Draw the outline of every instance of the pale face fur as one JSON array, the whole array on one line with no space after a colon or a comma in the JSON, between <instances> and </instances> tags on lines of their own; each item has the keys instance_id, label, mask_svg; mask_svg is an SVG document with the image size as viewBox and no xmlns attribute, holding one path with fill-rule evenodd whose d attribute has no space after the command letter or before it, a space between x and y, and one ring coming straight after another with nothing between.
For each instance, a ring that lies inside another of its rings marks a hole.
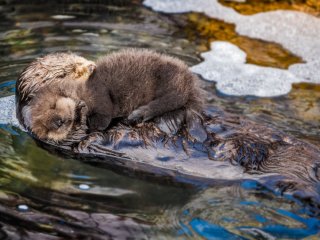
<instances>
[{"instance_id":1,"label":"pale face fur","mask_svg":"<svg viewBox=\"0 0 320 240\"><path fill-rule=\"evenodd\" d=\"M33 104L30 108L30 126L31 130L39 139L46 140L52 140L57 142L65 139L72 129L75 120L76 110L76 102L72 99L67 97L63 97L59 96L44 100L44 101Z\"/></svg>"},{"instance_id":2,"label":"pale face fur","mask_svg":"<svg viewBox=\"0 0 320 240\"><path fill-rule=\"evenodd\" d=\"M66 83L70 83L81 84L88 80L91 74L92 74L96 67L95 63L77 55L72 53L53 53L37 59L30 64L21 74L17 82L17 89L21 96L21 100L25 99L36 92L43 87L53 82L57 82L59 84Z\"/></svg>"}]
</instances>

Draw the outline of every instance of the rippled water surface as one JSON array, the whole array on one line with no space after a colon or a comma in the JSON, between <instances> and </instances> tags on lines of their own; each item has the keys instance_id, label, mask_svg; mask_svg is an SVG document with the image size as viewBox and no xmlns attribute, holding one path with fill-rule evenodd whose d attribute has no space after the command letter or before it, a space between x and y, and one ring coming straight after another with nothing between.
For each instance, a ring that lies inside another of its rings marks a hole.
<instances>
[{"instance_id":1,"label":"rippled water surface","mask_svg":"<svg viewBox=\"0 0 320 240\"><path fill-rule=\"evenodd\" d=\"M122 171L118 169L103 169L72 159L66 159L49 153L37 146L28 135L8 125L0 125L0 239L68 239L72 238L79 239L108 239L116 238L125 239L131 237L138 239L186 239L190 238L219 239L299 239L304 238L319 239L320 220L311 215L298 204L288 199L275 195L251 182L235 183L222 183L210 188L205 186L170 182L165 179L151 178L138 173ZM142 47L155 49L181 58L191 66L201 62L200 53L207 50L211 40L228 40L239 46L248 53L248 61L260 65L287 68L290 64L302 61L299 56L295 56L277 44L263 42L237 35L232 27L222 22L196 14L166 15L148 10L137 0L85 1L57 1L51 4L46 1L29 1L28 5L17 1L0 1L0 97L13 95L15 80L25 65L36 57L49 52L70 50L94 60L100 56L125 47ZM209 88L216 93L212 103L230 112L238 113L277 128L320 147L319 131L320 85L296 84L288 95L275 98L232 97L223 95L215 90L214 86ZM285 5L296 4L292 8L296 10L302 10L319 17L318 5L289 1L280 1ZM259 12L255 7L255 2L251 1L252 11ZM261 48L261 44L268 44L268 50ZM284 6L274 4L275 9Z\"/></svg>"}]
</instances>

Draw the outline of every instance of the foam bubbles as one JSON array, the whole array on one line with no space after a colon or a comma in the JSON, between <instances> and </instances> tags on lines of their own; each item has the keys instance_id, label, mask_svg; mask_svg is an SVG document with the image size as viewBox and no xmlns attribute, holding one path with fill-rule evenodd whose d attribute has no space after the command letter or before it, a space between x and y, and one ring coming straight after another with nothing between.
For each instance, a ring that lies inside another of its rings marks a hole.
<instances>
[{"instance_id":1,"label":"foam bubbles","mask_svg":"<svg viewBox=\"0 0 320 240\"><path fill-rule=\"evenodd\" d=\"M305 63L291 65L288 70L265 67L249 64L244 64L243 52L227 44L213 45L212 48L217 47L218 52L207 53L203 55L206 62L191 69L208 79L216 81L218 89L226 94L235 95L252 95L268 97L286 94L291 90L291 84L294 82L307 82L320 84L320 43L319 39L320 33L320 19L300 12L283 10L264 12L248 16L239 14L231 8L226 7L222 5L216 0L145 0L144 4L156 11L171 13L176 12L187 12L191 11L203 13L210 17L235 24L237 32L241 35L266 41L278 43L296 55L302 57ZM222 47L226 50L232 52L222 52ZM229 56L229 61L226 61L225 55Z\"/></svg>"},{"instance_id":2,"label":"foam bubbles","mask_svg":"<svg viewBox=\"0 0 320 240\"><path fill-rule=\"evenodd\" d=\"M20 126L18 121L16 117L15 98L15 97L13 94L12 96L8 96L6 97L0 98L0 124L9 124L15 126Z\"/></svg>"},{"instance_id":3,"label":"foam bubbles","mask_svg":"<svg viewBox=\"0 0 320 240\"><path fill-rule=\"evenodd\" d=\"M28 206L24 204L21 204L17 206L17 209L22 212L28 211L29 209L29 207Z\"/></svg>"},{"instance_id":4,"label":"foam bubbles","mask_svg":"<svg viewBox=\"0 0 320 240\"><path fill-rule=\"evenodd\" d=\"M217 82L217 89L225 94L241 96L242 95L253 95L261 97L267 97L276 96L288 93L291 89L291 84L295 82L299 82L299 79L293 74L287 70L285 70L269 67L263 67L251 64L246 64L245 62L246 54L236 46L228 42L224 42L216 41L211 44L211 51L201 54L205 61L191 68L191 70L196 73L201 75L203 78Z\"/></svg>"},{"instance_id":5,"label":"foam bubbles","mask_svg":"<svg viewBox=\"0 0 320 240\"><path fill-rule=\"evenodd\" d=\"M90 188L90 186L86 184L80 184L79 187L79 189L84 190L89 190Z\"/></svg>"}]
</instances>

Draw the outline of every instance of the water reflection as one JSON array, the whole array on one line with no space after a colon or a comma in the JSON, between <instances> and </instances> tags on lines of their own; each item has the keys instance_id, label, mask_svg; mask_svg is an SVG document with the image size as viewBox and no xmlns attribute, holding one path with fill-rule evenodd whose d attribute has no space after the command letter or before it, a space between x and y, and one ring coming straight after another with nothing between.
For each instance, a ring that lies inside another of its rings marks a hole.
<instances>
[{"instance_id":1,"label":"water reflection","mask_svg":"<svg viewBox=\"0 0 320 240\"><path fill-rule=\"evenodd\" d=\"M90 236L94 239L107 239L116 236L126 237L135 236L141 239L154 238L183 239L201 237L209 239L247 239L302 238L318 234L319 224L318 220L307 215L304 209L295 203L269 192L237 184L219 185L211 188L183 186L174 186L170 183L145 180L132 172L123 172L119 174L113 171L87 165L75 160L60 157L53 155L38 147L28 135L9 125L0 125L0 239L23 236L27 239L43 239L80 238ZM201 44L211 39L204 34L199 41L193 41L195 32L181 27L188 26L188 15L179 15L171 16L153 12L141 6L140 1L121 0L117 1L94 1L90 4L79 1L59 1L55 4L32 0L33 4L23 4L19 1L0 2L0 97L13 95L15 80L25 65L36 57L49 52L65 50L74 51L90 59L95 59L101 55L125 47L146 47L175 55L192 65L201 61L198 50L203 50ZM270 124L320 146L319 113L320 92L317 85L300 84L295 86L289 95L274 99L236 98L217 94L211 102L228 111L242 114L262 122ZM279 66L285 67L292 62L300 60L294 57L290 59L277 59ZM224 33L224 28L219 29L220 23L210 22L210 26L216 27L218 36ZM282 50L270 43L272 51L282 54ZM245 40L246 44L251 45L251 40Z\"/></svg>"},{"instance_id":2,"label":"water reflection","mask_svg":"<svg viewBox=\"0 0 320 240\"><path fill-rule=\"evenodd\" d=\"M1 207L0 212L9 216L5 218L0 218L0 222L6 225L18 218L20 223L13 222L11 227L16 228L25 227L23 223L32 225L31 229L41 233L47 232L51 234L67 234L66 224L71 224L70 229L78 229L71 226L77 222L79 232L65 236L84 236L87 227L90 235L103 237L104 234L132 234L131 230L141 234L147 229L152 228L162 217L162 210L169 208L178 208L181 204L185 204L196 191L195 189L189 189L171 186L165 186L138 180L129 176L119 175L111 171L88 166L72 159L63 159L52 155L35 145L25 133L19 132L20 136L11 136L7 133L6 138L2 139L0 149L1 154L0 203ZM157 227L153 228L152 233L157 235ZM98 232L101 226L103 234ZM169 225L170 231L173 226Z\"/></svg>"},{"instance_id":3,"label":"water reflection","mask_svg":"<svg viewBox=\"0 0 320 240\"><path fill-rule=\"evenodd\" d=\"M285 239L299 239L313 235L318 232L320 225L319 219L310 217L301 213L298 207L292 206L290 202L284 200L279 197L270 195L266 190L248 189L244 190L241 186L237 185L229 187L210 189L205 190L183 207L179 218L184 227L188 229L188 232L194 232L208 239L272 239L276 238ZM245 182L243 186L248 185Z\"/></svg>"}]
</instances>

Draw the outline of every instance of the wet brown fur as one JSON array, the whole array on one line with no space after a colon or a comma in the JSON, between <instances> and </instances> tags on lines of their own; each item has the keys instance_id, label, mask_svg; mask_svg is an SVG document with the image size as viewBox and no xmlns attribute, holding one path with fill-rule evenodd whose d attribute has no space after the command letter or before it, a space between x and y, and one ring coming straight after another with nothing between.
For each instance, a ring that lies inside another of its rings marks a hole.
<instances>
[{"instance_id":1,"label":"wet brown fur","mask_svg":"<svg viewBox=\"0 0 320 240\"><path fill-rule=\"evenodd\" d=\"M197 86L198 78L188 70L188 66L178 59L148 50L130 49L126 49L106 56L101 58L97 61L97 68L86 83L86 88L89 91L84 92L82 99L89 99L86 103L89 109L89 128L96 130L104 130L109 124L112 118L119 117L128 117L129 120L134 121L140 120L146 121L170 111L184 107L196 112L201 111L202 104L202 100L199 87Z\"/></svg>"},{"instance_id":2,"label":"wet brown fur","mask_svg":"<svg viewBox=\"0 0 320 240\"><path fill-rule=\"evenodd\" d=\"M51 89L47 88L39 91L35 97L31 100L30 105L24 109L27 123L33 134L34 134L39 138L44 140L49 139L56 141L67 137L67 134L71 131L73 123L75 118L76 108L76 102L72 99L66 96L62 96L54 91L49 91Z\"/></svg>"},{"instance_id":3,"label":"wet brown fur","mask_svg":"<svg viewBox=\"0 0 320 240\"><path fill-rule=\"evenodd\" d=\"M39 139L46 140L52 140L56 142L66 138L77 126L83 127L86 123L87 110L79 112L82 108L86 108L85 103L78 98L77 99L76 90L67 89L72 85L65 85L61 86L55 85L49 85L47 87L40 89L27 106L24 107L23 112L25 118L26 124L33 134L37 136Z\"/></svg>"},{"instance_id":4,"label":"wet brown fur","mask_svg":"<svg viewBox=\"0 0 320 240\"><path fill-rule=\"evenodd\" d=\"M34 95L35 99L28 104L29 113L26 122L31 131L41 139L49 139L57 141L62 140L68 135L72 128L70 123L74 121L74 115L69 113L70 106L66 105L65 113L61 110L55 113L55 102L64 102L66 98L73 99L75 103L80 101L84 101L89 110L88 115L88 123L91 131L106 129L113 118L120 117L128 117L129 120L134 121L142 120L146 121L160 115L183 107L195 112L200 112L202 105L202 100L200 96L200 89L197 85L198 78L189 71L187 66L181 61L175 58L163 55L147 50L127 49L109 55L98 60L96 70L88 80L76 86L69 84L71 80L66 80L62 82L52 82L50 91L45 89ZM58 114L60 119L63 119L63 113L69 122L63 122L59 128L55 128ZM60 133L61 129L66 130L65 134ZM53 134L55 130L58 134Z\"/></svg>"},{"instance_id":5,"label":"wet brown fur","mask_svg":"<svg viewBox=\"0 0 320 240\"><path fill-rule=\"evenodd\" d=\"M25 126L22 113L23 107L27 105L40 89L52 83L59 85L66 84L66 83L75 85L82 84L86 81L95 69L95 63L77 55L72 53L65 53L62 52L58 53L52 53L36 59L32 62L23 70L18 79L16 85L17 116L21 124Z\"/></svg>"}]
</instances>

